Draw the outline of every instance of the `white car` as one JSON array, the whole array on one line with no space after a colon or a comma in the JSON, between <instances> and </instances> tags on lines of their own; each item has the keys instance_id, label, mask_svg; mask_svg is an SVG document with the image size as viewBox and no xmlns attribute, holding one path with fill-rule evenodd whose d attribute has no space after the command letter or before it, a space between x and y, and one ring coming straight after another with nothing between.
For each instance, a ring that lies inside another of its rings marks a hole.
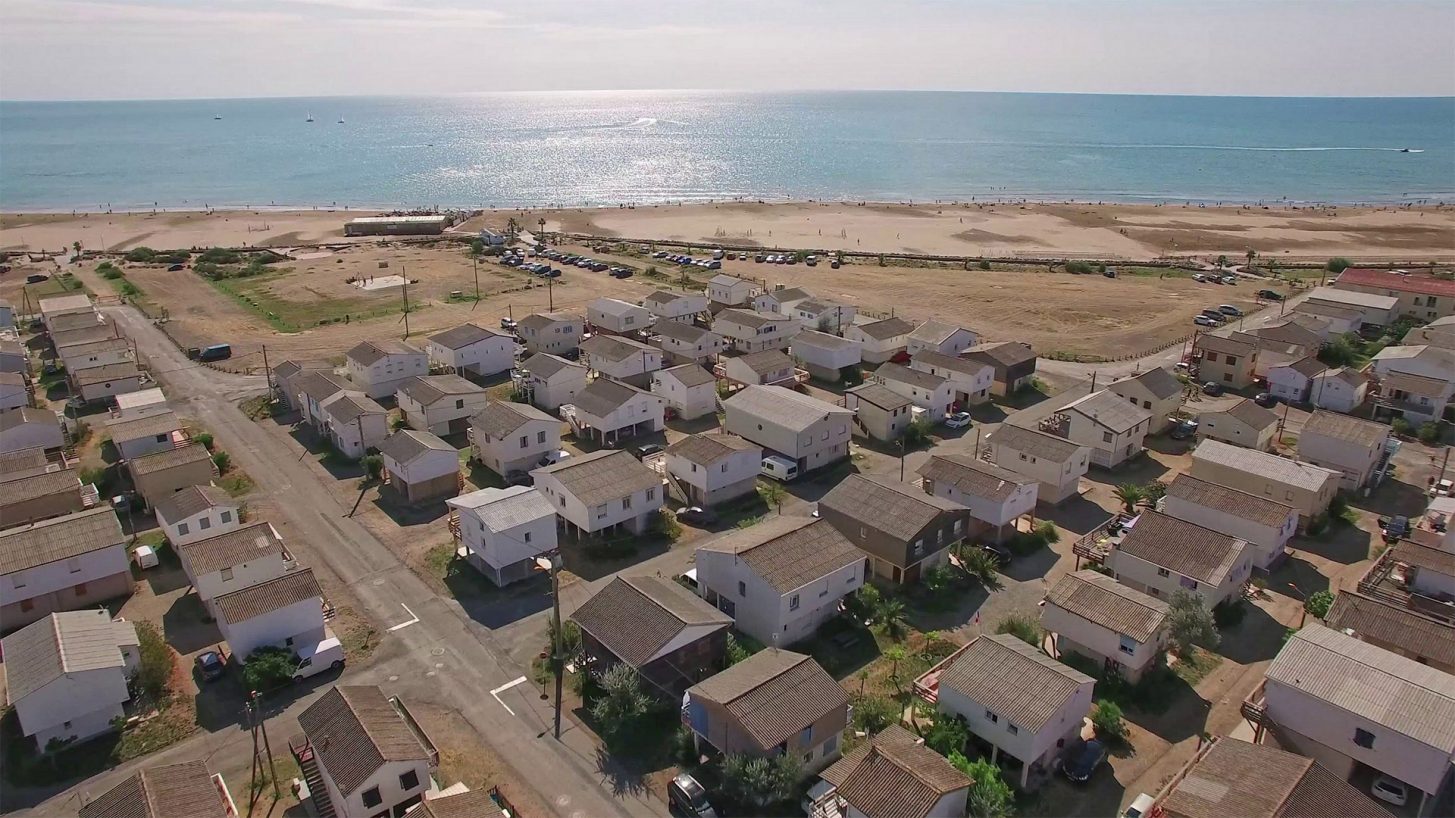
<instances>
[{"instance_id":1,"label":"white car","mask_svg":"<svg viewBox=\"0 0 1455 818\"><path fill-rule=\"evenodd\" d=\"M957 412L947 417L945 421L945 425L951 428L962 428L969 427L972 423L971 415L967 412Z\"/></svg>"},{"instance_id":2,"label":"white car","mask_svg":"<svg viewBox=\"0 0 1455 818\"><path fill-rule=\"evenodd\" d=\"M1216 327L1221 325L1221 323L1205 315L1198 315L1194 316L1194 323L1201 326Z\"/></svg>"},{"instance_id":3,"label":"white car","mask_svg":"<svg viewBox=\"0 0 1455 818\"><path fill-rule=\"evenodd\" d=\"M1370 791L1373 796L1396 806L1405 806L1408 800L1408 786L1403 782L1386 775L1380 775L1372 782Z\"/></svg>"}]
</instances>

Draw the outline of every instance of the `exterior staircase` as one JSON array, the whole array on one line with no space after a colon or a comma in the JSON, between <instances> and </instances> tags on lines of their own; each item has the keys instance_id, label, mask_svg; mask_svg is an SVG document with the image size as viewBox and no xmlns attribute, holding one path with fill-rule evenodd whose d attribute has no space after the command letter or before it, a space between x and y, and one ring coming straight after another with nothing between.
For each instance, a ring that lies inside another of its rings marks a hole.
<instances>
[{"instance_id":1,"label":"exterior staircase","mask_svg":"<svg viewBox=\"0 0 1455 818\"><path fill-rule=\"evenodd\" d=\"M571 428L574 435L579 438L588 436L586 432L586 426L580 420L577 415L576 407L572 404L562 404L559 408L560 415L568 424Z\"/></svg>"},{"instance_id":2,"label":"exterior staircase","mask_svg":"<svg viewBox=\"0 0 1455 818\"><path fill-rule=\"evenodd\" d=\"M313 749L305 737L299 735L290 740L290 750L296 759L313 804L313 813L320 818L338 818L329 796L327 787L318 768Z\"/></svg>"}]
</instances>

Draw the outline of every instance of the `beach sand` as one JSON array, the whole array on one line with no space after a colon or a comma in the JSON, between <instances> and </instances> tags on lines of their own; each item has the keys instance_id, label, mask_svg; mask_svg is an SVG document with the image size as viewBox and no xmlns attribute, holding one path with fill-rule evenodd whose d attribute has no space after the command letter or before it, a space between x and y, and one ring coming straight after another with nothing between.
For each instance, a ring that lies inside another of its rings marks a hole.
<instances>
[{"instance_id":1,"label":"beach sand","mask_svg":"<svg viewBox=\"0 0 1455 818\"><path fill-rule=\"evenodd\" d=\"M1289 208L1103 205L1081 204L961 204L723 203L568 210L491 211L456 228L465 233L487 225L501 229L511 217L530 230L544 217L548 229L615 237L787 248L965 256L1148 259L1170 255L1242 257L1248 250L1290 262L1342 256L1357 260L1395 262L1455 260L1455 208ZM79 240L88 249L123 250L143 245L157 249L221 246L288 246L345 241L342 224L366 211L240 211L89 214L0 215L0 249L58 250Z\"/></svg>"}]
</instances>

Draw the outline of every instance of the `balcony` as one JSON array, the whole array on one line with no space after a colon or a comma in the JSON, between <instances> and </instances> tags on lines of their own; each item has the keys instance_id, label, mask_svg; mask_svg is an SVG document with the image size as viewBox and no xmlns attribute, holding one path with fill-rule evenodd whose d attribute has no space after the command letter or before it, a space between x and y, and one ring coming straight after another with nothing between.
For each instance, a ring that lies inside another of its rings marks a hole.
<instances>
[{"instance_id":1,"label":"balcony","mask_svg":"<svg viewBox=\"0 0 1455 818\"><path fill-rule=\"evenodd\" d=\"M1078 559L1084 559L1100 565L1126 534L1126 530L1136 520L1135 516L1118 513L1080 538L1072 547L1073 553Z\"/></svg>"},{"instance_id":2,"label":"balcony","mask_svg":"<svg viewBox=\"0 0 1455 818\"><path fill-rule=\"evenodd\" d=\"M1241 704L1240 709L1241 716L1257 728L1261 728L1271 725L1272 721L1268 715L1264 695L1266 680L1255 688Z\"/></svg>"},{"instance_id":3,"label":"balcony","mask_svg":"<svg viewBox=\"0 0 1455 818\"><path fill-rule=\"evenodd\" d=\"M967 643L937 663L914 681L913 689L915 694L924 701L934 705L938 699L938 686L940 677L953 661L970 647L970 643Z\"/></svg>"}]
</instances>

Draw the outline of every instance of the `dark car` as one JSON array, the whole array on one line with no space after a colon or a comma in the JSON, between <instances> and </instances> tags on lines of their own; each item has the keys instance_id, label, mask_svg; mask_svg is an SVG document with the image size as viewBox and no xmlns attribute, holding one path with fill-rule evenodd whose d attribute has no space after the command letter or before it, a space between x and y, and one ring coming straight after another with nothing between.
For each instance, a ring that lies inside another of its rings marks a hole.
<instances>
[{"instance_id":1,"label":"dark car","mask_svg":"<svg viewBox=\"0 0 1455 818\"><path fill-rule=\"evenodd\" d=\"M181 271L185 268L183 264L172 264L167 269L171 272L176 272Z\"/></svg>"},{"instance_id":2,"label":"dark car","mask_svg":"<svg viewBox=\"0 0 1455 818\"><path fill-rule=\"evenodd\" d=\"M226 665L222 657L218 652L209 650L198 655L195 660L195 664L198 674L204 682L210 682L221 678L225 673Z\"/></svg>"},{"instance_id":3,"label":"dark car","mask_svg":"<svg viewBox=\"0 0 1455 818\"><path fill-rule=\"evenodd\" d=\"M632 269L623 269L619 271L611 273L612 276L621 279L632 277L633 273Z\"/></svg>"},{"instance_id":4,"label":"dark car","mask_svg":"<svg viewBox=\"0 0 1455 818\"><path fill-rule=\"evenodd\" d=\"M1222 395L1224 390L1222 386L1215 382L1209 381L1204 383L1201 388L1203 393L1214 397Z\"/></svg>"},{"instance_id":5,"label":"dark car","mask_svg":"<svg viewBox=\"0 0 1455 818\"><path fill-rule=\"evenodd\" d=\"M655 455L665 450L661 445L653 443L649 443L636 446L631 448L630 452L639 460L649 456Z\"/></svg>"},{"instance_id":6,"label":"dark car","mask_svg":"<svg viewBox=\"0 0 1455 818\"><path fill-rule=\"evenodd\" d=\"M35 284L43 282L49 279L49 276L45 274L29 274L26 279L27 283Z\"/></svg>"},{"instance_id":7,"label":"dark car","mask_svg":"<svg viewBox=\"0 0 1455 818\"><path fill-rule=\"evenodd\" d=\"M682 509L676 513L677 519L690 524L699 525L709 525L717 522L718 518L715 512L698 506L694 506Z\"/></svg>"},{"instance_id":8,"label":"dark car","mask_svg":"<svg viewBox=\"0 0 1455 818\"><path fill-rule=\"evenodd\" d=\"M984 543L979 545L980 549L992 557L998 567L1003 567L1007 565L1012 561L1013 557L1012 553L1005 547L994 543Z\"/></svg>"},{"instance_id":9,"label":"dark car","mask_svg":"<svg viewBox=\"0 0 1455 818\"><path fill-rule=\"evenodd\" d=\"M1263 289L1256 292L1257 297L1271 301L1280 301L1284 300L1284 296L1278 292L1268 289Z\"/></svg>"},{"instance_id":10,"label":"dark car","mask_svg":"<svg viewBox=\"0 0 1455 818\"><path fill-rule=\"evenodd\" d=\"M1256 395L1254 399L1255 404L1266 408L1270 408L1277 405L1279 401L1277 397L1268 392L1261 392Z\"/></svg>"},{"instance_id":11,"label":"dark car","mask_svg":"<svg viewBox=\"0 0 1455 818\"><path fill-rule=\"evenodd\" d=\"M1106 756L1106 749L1100 741L1092 740L1087 742L1063 768L1067 778L1073 782L1080 783L1088 781L1097 768L1104 760Z\"/></svg>"},{"instance_id":12,"label":"dark car","mask_svg":"<svg viewBox=\"0 0 1455 818\"><path fill-rule=\"evenodd\" d=\"M717 814L707 798L705 789L694 777L687 773L680 773L670 783L668 789L669 805L673 813L691 818L717 818Z\"/></svg>"}]
</instances>

